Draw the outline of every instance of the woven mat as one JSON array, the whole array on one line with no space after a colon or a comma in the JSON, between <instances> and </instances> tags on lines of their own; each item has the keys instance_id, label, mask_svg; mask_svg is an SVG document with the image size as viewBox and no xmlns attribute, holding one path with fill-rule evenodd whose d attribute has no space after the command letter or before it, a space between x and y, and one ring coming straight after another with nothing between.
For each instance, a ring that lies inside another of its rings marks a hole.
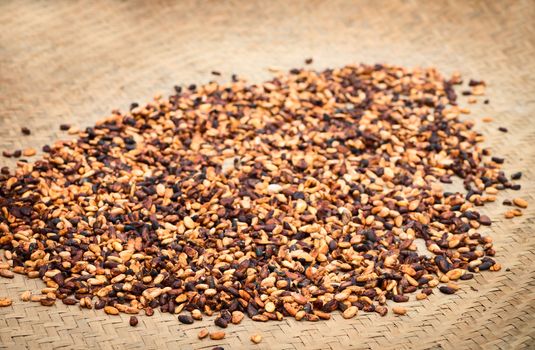
<instances>
[{"instance_id":1,"label":"woven mat","mask_svg":"<svg viewBox=\"0 0 535 350\"><path fill-rule=\"evenodd\" d=\"M452 296L434 294L429 300L409 303L409 316L362 314L351 320L345 320L337 312L330 321L310 323L288 319L281 322L258 323L248 320L227 329L227 336L223 341L198 340L196 334L201 327L214 327L211 319L183 326L170 314L141 317L137 328L129 327L127 315L107 316L103 312L59 305L48 307L20 301L19 294L26 290L39 291L42 282L17 276L14 280L0 279L0 295L15 298L12 307L0 308L0 348L24 349L81 348L104 349L206 349L219 345L227 349L354 349L423 348L440 349L497 348L504 349L535 348L535 146L535 1L454 1L442 2L389 1L367 2L334 1L280 2L233 2L19 1L1 0L0 5L0 151L42 146L66 135L58 130L59 123L67 123L81 127L89 126L115 108L126 109L131 102L146 102L156 93L170 94L173 85L229 80L232 72L256 82L269 77L268 67L287 69L304 65L304 58L314 57L313 68L335 67L358 62L372 63L385 62L409 66L434 65L447 74L459 69L464 76L488 81L489 105L475 104L469 116L487 136L487 143L497 155L506 156L506 171L523 171L522 191L500 193L499 201L521 195L531 203L522 217L509 220L502 218L506 207L496 203L482 209L494 219L494 225L483 231L494 236L498 260L503 266L502 272L478 274L474 280L462 282L462 291ZM264 339L260 345L252 345L249 336L260 332ZM21 136L20 126L30 126L32 136ZM488 115L496 119L493 123L482 124L481 119ZM2 158L0 165L14 166L15 161ZM508 127L509 133L498 132L498 126ZM221 71L222 77L211 76L212 70Z\"/></svg>"}]
</instances>

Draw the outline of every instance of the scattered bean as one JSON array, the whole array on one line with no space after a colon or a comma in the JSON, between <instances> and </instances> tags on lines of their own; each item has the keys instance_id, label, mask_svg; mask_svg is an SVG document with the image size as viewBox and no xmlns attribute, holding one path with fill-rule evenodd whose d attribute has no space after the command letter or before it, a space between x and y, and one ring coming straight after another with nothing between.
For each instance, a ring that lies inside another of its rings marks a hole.
<instances>
[{"instance_id":1,"label":"scattered bean","mask_svg":"<svg viewBox=\"0 0 535 350\"><path fill-rule=\"evenodd\" d=\"M511 176L511 179L514 180L519 180L522 176L522 172L515 172L517 173L513 173Z\"/></svg>"},{"instance_id":2,"label":"scattered bean","mask_svg":"<svg viewBox=\"0 0 535 350\"><path fill-rule=\"evenodd\" d=\"M29 301L31 297L31 291L26 291L21 294L20 299L23 301Z\"/></svg>"},{"instance_id":3,"label":"scattered bean","mask_svg":"<svg viewBox=\"0 0 535 350\"><path fill-rule=\"evenodd\" d=\"M105 306L104 309L105 313L111 315L118 315L119 313L118 309L112 306Z\"/></svg>"},{"instance_id":4,"label":"scattered bean","mask_svg":"<svg viewBox=\"0 0 535 350\"><path fill-rule=\"evenodd\" d=\"M217 317L214 322L216 326L223 328L227 328L228 324L228 322L225 318L221 317Z\"/></svg>"},{"instance_id":5,"label":"scattered bean","mask_svg":"<svg viewBox=\"0 0 535 350\"><path fill-rule=\"evenodd\" d=\"M400 307L396 306L392 308L392 312L393 310L394 314L401 315L406 315L407 311L408 310L404 307Z\"/></svg>"},{"instance_id":6,"label":"scattered bean","mask_svg":"<svg viewBox=\"0 0 535 350\"><path fill-rule=\"evenodd\" d=\"M209 333L208 329L204 328L198 333L198 338L201 339L202 339L206 338L209 334Z\"/></svg>"},{"instance_id":7,"label":"scattered bean","mask_svg":"<svg viewBox=\"0 0 535 350\"><path fill-rule=\"evenodd\" d=\"M0 276L2 277L11 279L14 278L14 274L11 270L5 269L0 269Z\"/></svg>"},{"instance_id":8,"label":"scattered bean","mask_svg":"<svg viewBox=\"0 0 535 350\"><path fill-rule=\"evenodd\" d=\"M210 339L215 340L220 340L226 337L224 336L226 335L224 331L215 331L210 333Z\"/></svg>"},{"instance_id":9,"label":"scattered bean","mask_svg":"<svg viewBox=\"0 0 535 350\"><path fill-rule=\"evenodd\" d=\"M452 288L449 286L440 286L439 288L440 292L444 293L445 294L454 294L456 291L456 289Z\"/></svg>"},{"instance_id":10,"label":"scattered bean","mask_svg":"<svg viewBox=\"0 0 535 350\"><path fill-rule=\"evenodd\" d=\"M357 315L358 311L358 307L354 306L350 306L342 314L344 318L348 319L352 318Z\"/></svg>"},{"instance_id":11,"label":"scattered bean","mask_svg":"<svg viewBox=\"0 0 535 350\"><path fill-rule=\"evenodd\" d=\"M258 344L262 341L262 336L259 334L255 334L250 337L252 338L250 338L253 343Z\"/></svg>"},{"instance_id":12,"label":"scattered bean","mask_svg":"<svg viewBox=\"0 0 535 350\"><path fill-rule=\"evenodd\" d=\"M54 305L56 300L46 297L47 298L42 298L40 301L41 305L46 306L50 306Z\"/></svg>"},{"instance_id":13,"label":"scattered bean","mask_svg":"<svg viewBox=\"0 0 535 350\"><path fill-rule=\"evenodd\" d=\"M12 299L7 297L0 297L0 307L6 307L11 305L12 303Z\"/></svg>"},{"instance_id":14,"label":"scattered bean","mask_svg":"<svg viewBox=\"0 0 535 350\"><path fill-rule=\"evenodd\" d=\"M188 315L179 315L178 318L179 321L184 324L193 324L194 320L192 316Z\"/></svg>"},{"instance_id":15,"label":"scattered bean","mask_svg":"<svg viewBox=\"0 0 535 350\"><path fill-rule=\"evenodd\" d=\"M528 206L528 202L525 200L521 198L515 198L514 200L513 198L513 203L517 206L521 208L527 208Z\"/></svg>"},{"instance_id":16,"label":"scattered bean","mask_svg":"<svg viewBox=\"0 0 535 350\"><path fill-rule=\"evenodd\" d=\"M22 155L26 157L34 156L36 154L36 150L32 148L27 148L22 151Z\"/></svg>"}]
</instances>

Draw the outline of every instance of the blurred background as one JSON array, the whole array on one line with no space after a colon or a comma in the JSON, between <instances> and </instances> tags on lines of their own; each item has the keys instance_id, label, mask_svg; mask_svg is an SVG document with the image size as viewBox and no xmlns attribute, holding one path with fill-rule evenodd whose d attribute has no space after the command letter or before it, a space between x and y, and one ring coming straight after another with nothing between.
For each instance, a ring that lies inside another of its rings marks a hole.
<instances>
[{"instance_id":1,"label":"blurred background","mask_svg":"<svg viewBox=\"0 0 535 350\"><path fill-rule=\"evenodd\" d=\"M125 110L131 102L146 102L156 93L170 94L174 85L206 82L210 80L229 81L232 73L256 82L270 77L269 67L285 69L304 66L305 58L313 58L312 68L338 67L350 63L389 63L410 66L435 66L447 73L458 70L470 77L488 80L491 94L497 86L503 89L492 97L496 108L502 102L517 98L534 85L530 78L533 72L535 44L535 1L529 1L211 1L18 1L0 0L0 125L2 150L22 148L29 142L36 147L57 134L59 121L85 127L116 108ZM24 124L30 124L34 136L21 139L19 129ZM526 108L514 102L508 108ZM211 75L213 69L222 73L221 77Z\"/></svg>"}]
</instances>

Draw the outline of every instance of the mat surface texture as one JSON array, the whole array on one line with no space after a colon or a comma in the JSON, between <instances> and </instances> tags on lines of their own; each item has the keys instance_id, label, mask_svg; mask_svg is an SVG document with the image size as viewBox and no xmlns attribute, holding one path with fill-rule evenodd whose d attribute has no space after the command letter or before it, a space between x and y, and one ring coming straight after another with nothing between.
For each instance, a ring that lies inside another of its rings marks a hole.
<instances>
[{"instance_id":1,"label":"mat surface texture","mask_svg":"<svg viewBox=\"0 0 535 350\"><path fill-rule=\"evenodd\" d=\"M197 340L197 332L204 327L214 328L212 318L189 325L179 324L175 315L155 313L153 317L141 317L137 328L128 326L128 315L108 316L101 311L85 310L60 304L50 307L20 301L19 295L26 290L39 291L44 283L19 276L12 279L0 278L0 295L14 298L13 306L0 308L0 348L19 349L93 348L97 349L210 349L215 346L231 349L519 349L535 348L535 78L535 1L529 1L369 1L248 1L244 2L194 1L0 1L0 151L42 146L69 136L59 130L59 125L66 123L83 128L108 115L113 108L124 110L133 102L148 102L155 93L170 94L174 85L198 84L212 80L227 82L233 72L255 83L271 77L267 67L287 69L305 66L304 58L313 57L312 69L322 69L354 63L389 63L407 66L435 66L446 75L458 70L464 78L485 79L490 103L471 105L472 113L465 117L476 121L476 129L486 134L486 143L496 155L506 157L505 169L508 174L522 170L521 192L501 192L497 202L481 209L493 219L493 225L480 231L495 238L496 260L503 265L502 271L477 274L475 279L461 283L462 289L455 295L433 294L429 300L408 302L408 316L361 314L348 321L335 312L331 320L312 323L286 319L280 322L257 323L247 319L239 325L226 328L227 337L221 341ZM522 216L507 221L502 214L507 210L500 201L521 196L531 204ZM249 337L256 332L263 335L262 343L253 346ZM15 160L2 158L0 165L14 167ZM19 130L24 126L31 128L31 136L23 136ZM494 117L493 123L482 123L484 117ZM500 125L509 129L508 133L499 132ZM221 77L210 74L214 70L221 72Z\"/></svg>"}]
</instances>

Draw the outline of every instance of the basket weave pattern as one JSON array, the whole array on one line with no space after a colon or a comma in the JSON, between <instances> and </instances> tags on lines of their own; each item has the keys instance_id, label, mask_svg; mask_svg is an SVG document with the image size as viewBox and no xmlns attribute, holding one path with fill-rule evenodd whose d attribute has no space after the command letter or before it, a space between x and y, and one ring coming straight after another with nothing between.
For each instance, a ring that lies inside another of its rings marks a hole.
<instances>
[{"instance_id":1,"label":"basket weave pattern","mask_svg":"<svg viewBox=\"0 0 535 350\"><path fill-rule=\"evenodd\" d=\"M408 302L408 316L361 314L351 320L345 320L336 312L331 320L312 323L286 319L280 322L259 323L246 319L240 325L228 328L226 338L220 341L198 340L196 336L202 327L214 328L211 318L189 325L179 324L175 316L157 313L151 318L142 316L137 328L129 327L127 315L109 316L100 311L68 307L60 303L50 307L20 301L19 295L28 289L37 294L44 284L18 275L12 280L0 278L0 296L13 297L14 305L0 309L0 348L24 349L82 348L105 349L206 349L218 345L234 349L389 349L420 348L443 349L502 349L535 348L535 92L535 1L490 2L470 1L427 2L405 1L308 1L186 2L48 1L0 1L0 151L42 146L68 136L59 130L59 124L66 123L79 127L89 126L115 108L126 109L131 102L146 102L157 92L169 94L173 85L229 80L232 72L256 82L268 78L270 74L266 68L275 66L284 70L303 66L305 57L314 57L312 68L320 69L358 62L373 63L382 62L411 66L435 66L447 74L459 69L465 78L485 79L490 103L471 105L472 114L468 116L487 137L486 143L496 155L506 157L505 171L523 171L522 191L501 192L497 202L482 209L495 223L480 231L495 238L496 260L503 265L502 271L477 274L474 280L462 282L458 294L448 296L435 292L429 300ZM522 217L506 221L501 200L517 196L527 199L530 205ZM254 333L263 334L263 343L254 346L248 338ZM32 136L22 136L20 129L24 125L32 130ZM14 166L15 160L2 158L0 165ZM493 123L482 123L482 117L494 117ZM498 132L499 126L508 127L509 133ZM213 70L221 71L222 77L210 75Z\"/></svg>"}]
</instances>

